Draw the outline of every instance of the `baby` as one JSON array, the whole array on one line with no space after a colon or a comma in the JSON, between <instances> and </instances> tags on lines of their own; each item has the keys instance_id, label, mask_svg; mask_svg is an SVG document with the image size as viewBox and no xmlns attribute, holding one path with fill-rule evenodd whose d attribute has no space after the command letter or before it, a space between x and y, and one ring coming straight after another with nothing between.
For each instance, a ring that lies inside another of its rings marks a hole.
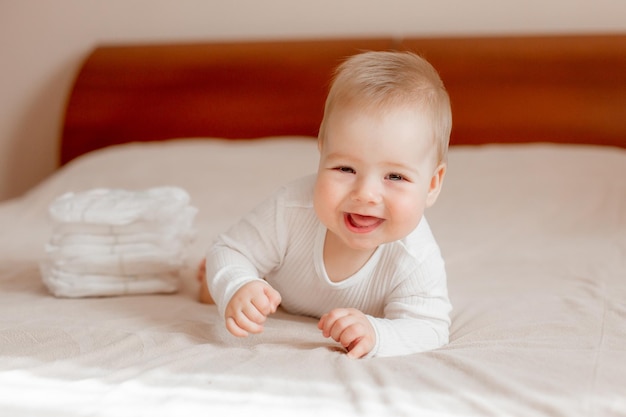
<instances>
[{"instance_id":1,"label":"baby","mask_svg":"<svg viewBox=\"0 0 626 417\"><path fill-rule=\"evenodd\" d=\"M423 215L426 208L434 204L440 192L446 170L447 151L451 125L451 113L448 95L436 71L427 61L410 52L366 52L351 57L339 66L329 92L318 138L320 160L317 174L303 178L285 186L218 238L206 257L206 283L229 332L240 337L263 331L263 322L281 305L286 312L319 318L318 326L324 337L330 337L345 348L349 357L394 356L434 349L448 343L451 307L447 293L446 274L439 248ZM211 300L205 285L201 298Z\"/></svg>"}]
</instances>

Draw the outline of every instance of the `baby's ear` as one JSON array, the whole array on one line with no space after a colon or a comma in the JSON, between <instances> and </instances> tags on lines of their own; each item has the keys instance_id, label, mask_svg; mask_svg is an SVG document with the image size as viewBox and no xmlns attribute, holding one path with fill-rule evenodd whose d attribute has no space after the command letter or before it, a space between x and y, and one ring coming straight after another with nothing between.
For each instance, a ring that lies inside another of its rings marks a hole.
<instances>
[{"instance_id":1,"label":"baby's ear","mask_svg":"<svg viewBox=\"0 0 626 417\"><path fill-rule=\"evenodd\" d=\"M436 201L438 197L442 187L446 171L447 166L445 163L441 163L436 169L431 179L427 196L426 201L426 207L432 206Z\"/></svg>"}]
</instances>

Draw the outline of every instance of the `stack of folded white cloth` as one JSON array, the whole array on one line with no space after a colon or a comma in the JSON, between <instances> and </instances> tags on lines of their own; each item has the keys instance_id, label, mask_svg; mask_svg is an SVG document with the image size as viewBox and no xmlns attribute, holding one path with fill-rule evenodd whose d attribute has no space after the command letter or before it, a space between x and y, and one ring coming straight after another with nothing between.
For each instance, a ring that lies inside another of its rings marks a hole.
<instances>
[{"instance_id":1,"label":"stack of folded white cloth","mask_svg":"<svg viewBox=\"0 0 626 417\"><path fill-rule=\"evenodd\" d=\"M55 200L49 207L49 213L54 223L52 236L45 247L47 259L40 264L43 282L55 296L66 297L107 296L130 294L167 293L178 291L180 282L180 272L184 265L186 250L195 237L194 220L198 210L190 204L190 197L186 191L177 187L157 187L144 190L134 191L118 189L95 189L79 193L66 193Z\"/></svg>"}]
</instances>

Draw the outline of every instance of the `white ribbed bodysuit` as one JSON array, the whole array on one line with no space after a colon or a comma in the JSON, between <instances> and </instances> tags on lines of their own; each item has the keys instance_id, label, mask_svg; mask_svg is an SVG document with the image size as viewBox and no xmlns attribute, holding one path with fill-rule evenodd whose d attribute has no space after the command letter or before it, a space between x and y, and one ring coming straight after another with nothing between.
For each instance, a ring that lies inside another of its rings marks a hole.
<instances>
[{"instance_id":1,"label":"white ribbed bodysuit","mask_svg":"<svg viewBox=\"0 0 626 417\"><path fill-rule=\"evenodd\" d=\"M417 228L404 239L379 246L364 266L352 276L340 282L332 282L326 274L323 259L323 251L326 229L316 216L312 200L315 177L311 176L296 181L286 186L247 215L227 232L219 236L207 257L207 277L209 288L222 316L230 299L241 286L250 281L264 279L281 294L283 308L288 312L317 318L335 308L355 308L367 314L377 333L376 347L367 356L392 356L434 349L448 342L451 306L447 294L446 276L443 258L424 217Z\"/></svg>"}]
</instances>

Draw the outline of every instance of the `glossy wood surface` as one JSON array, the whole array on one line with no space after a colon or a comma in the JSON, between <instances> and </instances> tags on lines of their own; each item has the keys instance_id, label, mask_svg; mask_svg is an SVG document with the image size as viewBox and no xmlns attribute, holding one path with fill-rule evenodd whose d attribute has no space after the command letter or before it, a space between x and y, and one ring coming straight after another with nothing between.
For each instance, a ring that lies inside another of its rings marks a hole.
<instances>
[{"instance_id":1,"label":"glossy wood surface","mask_svg":"<svg viewBox=\"0 0 626 417\"><path fill-rule=\"evenodd\" d=\"M407 49L422 54L438 69L451 96L454 122L451 141L452 145L546 141L570 143L591 143L626 147L626 35L595 36L373 39L343 39L120 46L112 45L97 47L85 60L69 97L62 134L60 162L65 163L79 155L105 146L135 141L151 141L187 137L253 138L278 135L316 135L332 70L345 57L364 50Z\"/></svg>"}]
</instances>

